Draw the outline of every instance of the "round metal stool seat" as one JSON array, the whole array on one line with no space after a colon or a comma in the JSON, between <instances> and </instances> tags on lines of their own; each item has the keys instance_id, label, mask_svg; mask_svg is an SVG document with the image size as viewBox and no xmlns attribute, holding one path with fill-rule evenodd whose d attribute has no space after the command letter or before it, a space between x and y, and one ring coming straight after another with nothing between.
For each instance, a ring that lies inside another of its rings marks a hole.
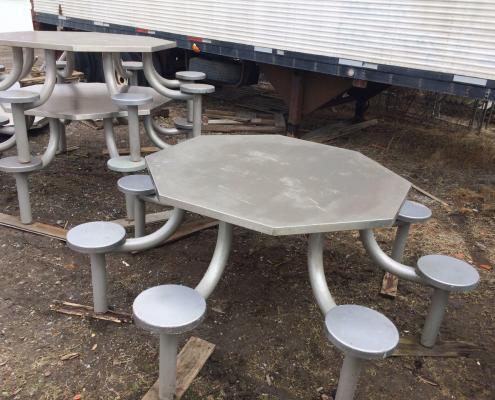
<instances>
[{"instance_id":1,"label":"round metal stool seat","mask_svg":"<svg viewBox=\"0 0 495 400\"><path fill-rule=\"evenodd\" d=\"M212 93L215 91L215 87L213 85L198 83L188 83L180 86L181 93L182 92L188 94L205 94Z\"/></svg>"},{"instance_id":2,"label":"round metal stool seat","mask_svg":"<svg viewBox=\"0 0 495 400\"><path fill-rule=\"evenodd\" d=\"M82 224L70 229L67 234L67 243L70 248L81 253L106 253L118 247L125 241L126 231L121 225L110 222L97 221Z\"/></svg>"},{"instance_id":3,"label":"round metal stool seat","mask_svg":"<svg viewBox=\"0 0 495 400\"><path fill-rule=\"evenodd\" d=\"M134 93L119 93L112 96L112 100L120 107L137 106L149 104L153 102L153 96L143 93L138 93L132 92Z\"/></svg>"},{"instance_id":4,"label":"round metal stool seat","mask_svg":"<svg viewBox=\"0 0 495 400\"><path fill-rule=\"evenodd\" d=\"M206 78L206 74L202 72L192 71L180 71L176 73L176 79L178 79L184 81L197 81L202 80Z\"/></svg>"},{"instance_id":5,"label":"round metal stool seat","mask_svg":"<svg viewBox=\"0 0 495 400\"><path fill-rule=\"evenodd\" d=\"M386 317L377 311L358 305L341 305L333 308L325 315L325 328L328 339L338 348L347 354L357 358L368 359L373 359L384 358L392 354L399 342L399 334L397 329L393 323Z\"/></svg>"},{"instance_id":6,"label":"round metal stool seat","mask_svg":"<svg viewBox=\"0 0 495 400\"><path fill-rule=\"evenodd\" d=\"M128 175L123 177L118 180L117 184L120 191L124 193L135 195L143 195L145 196L154 194L156 192L155 187L151 178L149 175L141 174L137 174L133 175Z\"/></svg>"},{"instance_id":7,"label":"round metal stool seat","mask_svg":"<svg viewBox=\"0 0 495 400\"><path fill-rule=\"evenodd\" d=\"M478 285L480 277L476 269L466 262L449 256L439 255L428 255L420 258L417 262L417 267L420 274L430 285L436 288L451 292L452 291L468 291L474 288Z\"/></svg>"},{"instance_id":8,"label":"round metal stool seat","mask_svg":"<svg viewBox=\"0 0 495 400\"><path fill-rule=\"evenodd\" d=\"M0 126L3 126L9 123L10 121L10 119L6 116L0 116Z\"/></svg>"},{"instance_id":9,"label":"round metal stool seat","mask_svg":"<svg viewBox=\"0 0 495 400\"><path fill-rule=\"evenodd\" d=\"M19 161L17 156L11 156L0 159L0 171L10 173L25 173L34 171L38 170L42 168L42 162L41 158L37 157L33 157L28 163L22 163Z\"/></svg>"},{"instance_id":10,"label":"round metal stool seat","mask_svg":"<svg viewBox=\"0 0 495 400\"><path fill-rule=\"evenodd\" d=\"M193 329L200 324L204 318L206 311L206 301L197 291L188 287L179 285L162 285L147 289L138 295L133 304L133 312L135 323L144 329L161 334L180 334Z\"/></svg>"},{"instance_id":11,"label":"round metal stool seat","mask_svg":"<svg viewBox=\"0 0 495 400\"><path fill-rule=\"evenodd\" d=\"M122 65L124 69L128 70L133 71L143 70L143 63L139 61L122 61Z\"/></svg>"},{"instance_id":12,"label":"round metal stool seat","mask_svg":"<svg viewBox=\"0 0 495 400\"><path fill-rule=\"evenodd\" d=\"M18 104L27 103L31 103L39 99L40 97L39 93L29 91L25 90L8 90L6 91L0 91L0 103Z\"/></svg>"},{"instance_id":13,"label":"round metal stool seat","mask_svg":"<svg viewBox=\"0 0 495 400\"><path fill-rule=\"evenodd\" d=\"M174 119L174 124L177 129L182 130L191 130L193 129L193 125L192 122L188 122L186 118L181 117L177 117L179 118Z\"/></svg>"},{"instance_id":14,"label":"round metal stool seat","mask_svg":"<svg viewBox=\"0 0 495 400\"><path fill-rule=\"evenodd\" d=\"M431 218L432 214L431 210L427 207L417 202L406 200L399 211L397 216L397 220L404 222L413 223L419 223L424 222Z\"/></svg>"},{"instance_id":15,"label":"round metal stool seat","mask_svg":"<svg viewBox=\"0 0 495 400\"><path fill-rule=\"evenodd\" d=\"M132 161L129 156L120 156L112 158L107 161L107 166L110 170L123 173L137 172L146 169L146 166L144 158L142 158L138 161Z\"/></svg>"}]
</instances>

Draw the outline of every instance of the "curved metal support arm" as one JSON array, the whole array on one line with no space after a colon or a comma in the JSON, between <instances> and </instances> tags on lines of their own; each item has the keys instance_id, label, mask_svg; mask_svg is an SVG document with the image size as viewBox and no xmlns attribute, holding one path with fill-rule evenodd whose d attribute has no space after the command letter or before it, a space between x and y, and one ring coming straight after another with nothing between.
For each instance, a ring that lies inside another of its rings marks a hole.
<instances>
[{"instance_id":1,"label":"curved metal support arm","mask_svg":"<svg viewBox=\"0 0 495 400\"><path fill-rule=\"evenodd\" d=\"M147 115L144 119L144 124L145 130L151 141L158 147L162 149L163 149L170 146L169 144L165 142L159 137L157 133L156 126L157 125L154 121L151 115ZM164 134L177 134L175 133L165 133L168 131L165 131ZM179 133L178 129L176 133ZM162 129L164 128L159 127Z\"/></svg>"},{"instance_id":2,"label":"curved metal support arm","mask_svg":"<svg viewBox=\"0 0 495 400\"><path fill-rule=\"evenodd\" d=\"M45 75L45 80L40 92L40 98L36 101L32 103L26 104L25 110L30 109L38 107L44 104L50 97L53 92L56 82L57 73L56 66L56 59L54 50L45 50L44 52L46 68Z\"/></svg>"},{"instance_id":3,"label":"curved metal support arm","mask_svg":"<svg viewBox=\"0 0 495 400\"><path fill-rule=\"evenodd\" d=\"M425 284L427 284L418 274L414 268L400 263L388 256L380 247L377 242L372 229L360 230L360 238L367 252L375 263L376 263L384 270L404 279Z\"/></svg>"},{"instance_id":4,"label":"curved metal support arm","mask_svg":"<svg viewBox=\"0 0 495 400\"><path fill-rule=\"evenodd\" d=\"M111 158L114 158L119 157L119 154L117 146L115 140L113 126L113 118L105 118L104 121L104 135L107 148L109 154Z\"/></svg>"},{"instance_id":5,"label":"curved metal support arm","mask_svg":"<svg viewBox=\"0 0 495 400\"><path fill-rule=\"evenodd\" d=\"M58 150L59 143L60 139L60 124L58 119L50 118L49 121L49 141L46 149L44 153L41 157L42 162L42 166L45 167L50 164L53 160Z\"/></svg>"},{"instance_id":6,"label":"curved metal support arm","mask_svg":"<svg viewBox=\"0 0 495 400\"><path fill-rule=\"evenodd\" d=\"M63 70L57 70L57 73L59 77L64 78L70 78L74 72L75 64L74 56L73 52L67 52L69 51L63 53L65 53L65 58L66 64Z\"/></svg>"},{"instance_id":7,"label":"curved metal support arm","mask_svg":"<svg viewBox=\"0 0 495 400\"><path fill-rule=\"evenodd\" d=\"M148 82L157 92L163 96L176 100L191 100L194 96L182 93L178 90L173 90L169 88L162 83L160 79L164 79L157 73L153 64L152 57L151 53L143 53L143 70L146 78Z\"/></svg>"},{"instance_id":8,"label":"curved metal support arm","mask_svg":"<svg viewBox=\"0 0 495 400\"><path fill-rule=\"evenodd\" d=\"M184 210L174 208L171 216L165 224L158 230L148 235L137 238L128 238L124 243L114 251L121 252L127 252L140 251L155 247L169 238L176 230L182 222L184 215Z\"/></svg>"},{"instance_id":9,"label":"curved metal support arm","mask_svg":"<svg viewBox=\"0 0 495 400\"><path fill-rule=\"evenodd\" d=\"M7 90L15 83L20 79L23 69L23 60L24 58L23 53L23 49L19 47L12 47L13 59L13 67L9 74L5 78L0 81L0 91Z\"/></svg>"},{"instance_id":10,"label":"curved metal support arm","mask_svg":"<svg viewBox=\"0 0 495 400\"><path fill-rule=\"evenodd\" d=\"M19 80L25 78L31 71L34 64L35 59L34 58L34 49L30 48L26 48L24 49L23 60L23 65L21 73Z\"/></svg>"},{"instance_id":11,"label":"curved metal support arm","mask_svg":"<svg viewBox=\"0 0 495 400\"><path fill-rule=\"evenodd\" d=\"M6 151L7 150L15 146L16 142L16 140L15 133L8 139L0 143L0 152ZM4 133L1 131L0 129L0 133Z\"/></svg>"},{"instance_id":12,"label":"curved metal support arm","mask_svg":"<svg viewBox=\"0 0 495 400\"><path fill-rule=\"evenodd\" d=\"M324 316L331 309L337 305L331 294L327 284L324 270L323 255L323 250L324 236L322 233L310 234L308 246L308 269L310 281L313 293L317 303Z\"/></svg>"},{"instance_id":13,"label":"curved metal support arm","mask_svg":"<svg viewBox=\"0 0 495 400\"><path fill-rule=\"evenodd\" d=\"M218 283L223 273L229 257L232 243L232 225L225 222L220 222L215 250L207 271L195 289L206 299L211 295Z\"/></svg>"},{"instance_id":14,"label":"curved metal support arm","mask_svg":"<svg viewBox=\"0 0 495 400\"><path fill-rule=\"evenodd\" d=\"M172 89L179 89L182 83L178 80L176 79L172 80L162 77L156 70L153 63L152 54L150 53L147 53L143 54L143 65L144 67L145 57L147 60L146 62L150 64L152 68L152 72L153 74L160 83L167 88Z\"/></svg>"},{"instance_id":15,"label":"curved metal support arm","mask_svg":"<svg viewBox=\"0 0 495 400\"><path fill-rule=\"evenodd\" d=\"M116 72L115 67L113 53L102 53L102 61L105 80L107 86L111 95L115 95L115 94L119 93L128 92L129 86L125 84L121 84L117 82L115 72Z\"/></svg>"},{"instance_id":16,"label":"curved metal support arm","mask_svg":"<svg viewBox=\"0 0 495 400\"><path fill-rule=\"evenodd\" d=\"M129 79L132 77L132 73L129 71L125 70L125 69L122 64L122 60L120 54L121 53L112 53L113 62L115 67L116 72L123 77L127 79Z\"/></svg>"}]
</instances>

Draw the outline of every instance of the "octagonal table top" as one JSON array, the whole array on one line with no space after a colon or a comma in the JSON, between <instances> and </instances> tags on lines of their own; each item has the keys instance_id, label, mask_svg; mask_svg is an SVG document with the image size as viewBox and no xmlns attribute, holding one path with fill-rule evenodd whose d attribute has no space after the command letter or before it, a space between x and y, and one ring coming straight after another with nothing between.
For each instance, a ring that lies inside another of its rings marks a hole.
<instances>
[{"instance_id":1,"label":"octagonal table top","mask_svg":"<svg viewBox=\"0 0 495 400\"><path fill-rule=\"evenodd\" d=\"M229 223L271 235L286 235L336 231L391 226L411 186L409 182L376 162L357 152L278 135L230 135L226 136L201 136L146 156L146 161L160 200L167 204Z\"/></svg>"},{"instance_id":2,"label":"octagonal table top","mask_svg":"<svg viewBox=\"0 0 495 400\"><path fill-rule=\"evenodd\" d=\"M78 52L154 52L168 49L176 47L176 42L148 36L128 35L108 33L92 32L58 31L22 31L20 32L12 32L0 33L0 45L6 46Z\"/></svg>"},{"instance_id":3,"label":"octagonal table top","mask_svg":"<svg viewBox=\"0 0 495 400\"><path fill-rule=\"evenodd\" d=\"M36 108L27 110L24 114L34 116L73 120L79 120L98 119L114 117L123 117L127 116L127 111L119 108L112 100L105 83L91 83L79 82L81 83L56 84L53 92L49 99L42 105ZM170 101L170 99L162 96L153 89L148 87L142 87L130 86L129 93L142 93L147 94L153 97L153 102L144 106L140 106L138 110L140 115L149 115L152 110ZM33 85L19 89L28 91L37 92L41 91L42 85Z\"/></svg>"}]
</instances>

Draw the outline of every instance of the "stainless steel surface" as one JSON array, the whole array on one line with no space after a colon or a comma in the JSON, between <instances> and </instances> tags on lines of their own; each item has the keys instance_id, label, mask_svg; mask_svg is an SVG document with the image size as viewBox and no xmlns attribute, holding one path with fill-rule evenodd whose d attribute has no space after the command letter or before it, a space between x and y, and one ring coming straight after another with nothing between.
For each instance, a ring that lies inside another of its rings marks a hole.
<instances>
[{"instance_id":1,"label":"stainless steel surface","mask_svg":"<svg viewBox=\"0 0 495 400\"><path fill-rule=\"evenodd\" d=\"M140 61L122 61L122 66L127 70L132 71L136 71L143 70L143 63Z\"/></svg>"},{"instance_id":2,"label":"stainless steel surface","mask_svg":"<svg viewBox=\"0 0 495 400\"><path fill-rule=\"evenodd\" d=\"M153 98L150 94L137 92L128 92L126 93L119 93L112 96L112 101L116 103L120 107L136 106L140 106L149 104L153 102Z\"/></svg>"},{"instance_id":3,"label":"stainless steel surface","mask_svg":"<svg viewBox=\"0 0 495 400\"><path fill-rule=\"evenodd\" d=\"M173 122L176 128L182 130L192 130L193 128L193 123L189 121L185 118L181 117L176 117Z\"/></svg>"},{"instance_id":4,"label":"stainless steel surface","mask_svg":"<svg viewBox=\"0 0 495 400\"><path fill-rule=\"evenodd\" d=\"M115 61L114 53L102 53L102 63L104 78L106 84L108 88L109 93L113 95L117 93L126 92L129 90L129 86L127 77L122 75L118 70ZM120 62L120 58L118 61Z\"/></svg>"},{"instance_id":5,"label":"stainless steel surface","mask_svg":"<svg viewBox=\"0 0 495 400\"><path fill-rule=\"evenodd\" d=\"M424 347L433 347L436 342L444 316L446 307L448 302L449 292L441 289L434 289L428 313L426 318L421 337L420 342Z\"/></svg>"},{"instance_id":6,"label":"stainless steel surface","mask_svg":"<svg viewBox=\"0 0 495 400\"><path fill-rule=\"evenodd\" d=\"M180 80L181 81L194 81L203 80L206 78L206 74L204 72L190 71L178 71L180 72L176 72L176 79Z\"/></svg>"},{"instance_id":7,"label":"stainless steel surface","mask_svg":"<svg viewBox=\"0 0 495 400\"><path fill-rule=\"evenodd\" d=\"M141 251L152 248L163 243L165 241L175 232L182 222L184 215L184 211L180 209L174 209L171 216L163 226L151 234L137 238L129 238L118 248L114 251L125 252Z\"/></svg>"},{"instance_id":8,"label":"stainless steel surface","mask_svg":"<svg viewBox=\"0 0 495 400\"><path fill-rule=\"evenodd\" d=\"M76 83L74 84L56 84L52 96L42 106L25 111L26 115L73 120L104 119L104 118L123 117L127 116L127 111L119 108L112 100L105 83ZM161 106L171 100L162 96L152 89L148 87L131 87L128 93L137 93L153 96L153 103L139 108L139 115L149 115L152 110ZM41 85L28 86L29 91L41 91Z\"/></svg>"},{"instance_id":9,"label":"stainless steel surface","mask_svg":"<svg viewBox=\"0 0 495 400\"><path fill-rule=\"evenodd\" d=\"M219 227L217 241L214 253L208 268L204 276L195 289L206 299L210 296L219 282L229 258L232 242L232 225L220 221Z\"/></svg>"},{"instance_id":10,"label":"stainless steel surface","mask_svg":"<svg viewBox=\"0 0 495 400\"><path fill-rule=\"evenodd\" d=\"M23 67L23 49L15 46L12 50L13 62L13 66L10 72L6 76L2 76L2 80L0 80L0 91L7 90L18 81L22 73Z\"/></svg>"},{"instance_id":11,"label":"stainless steel surface","mask_svg":"<svg viewBox=\"0 0 495 400\"><path fill-rule=\"evenodd\" d=\"M6 46L67 51L80 52L135 52L146 53L169 49L177 46L175 42L147 36L128 35L92 32L56 31L26 31L22 32L16 32L0 33L0 45Z\"/></svg>"},{"instance_id":12,"label":"stainless steel surface","mask_svg":"<svg viewBox=\"0 0 495 400\"><path fill-rule=\"evenodd\" d=\"M109 159L107 162L107 167L111 170L116 172L127 173L142 171L146 169L146 166L144 158L142 158L138 161L132 161L130 156L120 156L118 157Z\"/></svg>"},{"instance_id":13,"label":"stainless steel surface","mask_svg":"<svg viewBox=\"0 0 495 400\"><path fill-rule=\"evenodd\" d=\"M153 143L155 145L161 149L163 149L170 146L170 145L161 139L157 134L174 135L181 133L175 128L163 128L157 123L153 120L152 116L144 116L144 124L145 130L148 136Z\"/></svg>"},{"instance_id":14,"label":"stainless steel surface","mask_svg":"<svg viewBox=\"0 0 495 400\"><path fill-rule=\"evenodd\" d=\"M40 98L39 93L33 91L28 89L24 90L8 90L0 92L0 103L15 104L24 104L32 102Z\"/></svg>"},{"instance_id":15,"label":"stainless steel surface","mask_svg":"<svg viewBox=\"0 0 495 400\"><path fill-rule=\"evenodd\" d=\"M156 333L179 334L186 332L195 328L204 318L206 311L206 301L197 291L186 286L169 284L167 285L156 286L145 290L138 295L134 301L133 306L133 314L135 323L142 328Z\"/></svg>"},{"instance_id":16,"label":"stainless steel surface","mask_svg":"<svg viewBox=\"0 0 495 400\"><path fill-rule=\"evenodd\" d=\"M357 387L362 368L365 360L354 357L347 355L344 359L343 364L341 368L335 400L353 400Z\"/></svg>"},{"instance_id":17,"label":"stainless steel surface","mask_svg":"<svg viewBox=\"0 0 495 400\"><path fill-rule=\"evenodd\" d=\"M119 179L117 183L118 187L121 192L136 195L141 195L145 196L150 195L155 193L156 191L150 176L145 174L134 174L125 176Z\"/></svg>"},{"instance_id":18,"label":"stainless steel surface","mask_svg":"<svg viewBox=\"0 0 495 400\"><path fill-rule=\"evenodd\" d=\"M105 254L92 253L94 254L90 254L91 271L91 275L93 295L93 309L95 313L105 313L108 311L107 290L107 280L106 261Z\"/></svg>"},{"instance_id":19,"label":"stainless steel surface","mask_svg":"<svg viewBox=\"0 0 495 400\"><path fill-rule=\"evenodd\" d=\"M40 157L32 157L29 163L20 163L17 156L10 156L6 157L0 159L0 171L8 173L25 173L34 171L38 170L42 168L42 161Z\"/></svg>"},{"instance_id":20,"label":"stainless steel surface","mask_svg":"<svg viewBox=\"0 0 495 400\"><path fill-rule=\"evenodd\" d=\"M112 251L125 241L126 231L121 225L110 222L95 221L97 222L90 222L79 225L69 230L67 234L67 243L70 248L78 252L85 253L104 253Z\"/></svg>"},{"instance_id":21,"label":"stainless steel surface","mask_svg":"<svg viewBox=\"0 0 495 400\"><path fill-rule=\"evenodd\" d=\"M366 359L375 359L384 358L392 354L399 342L399 332L393 323L386 317L380 313L369 308L357 305L341 305L332 308L325 316L325 328L328 339L338 348L345 353L355 357Z\"/></svg>"},{"instance_id":22,"label":"stainless steel surface","mask_svg":"<svg viewBox=\"0 0 495 400\"><path fill-rule=\"evenodd\" d=\"M394 241L392 248L391 258L397 262L402 263L404 253L407 242L409 232L410 228L410 223L404 222L397 223L398 224Z\"/></svg>"},{"instance_id":23,"label":"stainless steel surface","mask_svg":"<svg viewBox=\"0 0 495 400\"><path fill-rule=\"evenodd\" d=\"M406 200L400 209L398 214L397 219L404 222L415 223L422 223L426 221L431 218L432 214L431 210L427 207L417 202Z\"/></svg>"},{"instance_id":24,"label":"stainless steel surface","mask_svg":"<svg viewBox=\"0 0 495 400\"><path fill-rule=\"evenodd\" d=\"M310 282L314 297L323 314L326 315L336 304L335 300L334 300L328 287L325 275L323 259L323 247L324 239L323 234L320 233L310 234L308 245L308 255L307 259Z\"/></svg>"},{"instance_id":25,"label":"stainless steel surface","mask_svg":"<svg viewBox=\"0 0 495 400\"><path fill-rule=\"evenodd\" d=\"M250 229L273 235L284 235L358 229L392 225L410 187L410 183L372 160L356 152L277 135L247 136L202 136L165 149L146 157L147 165L157 190L157 194L164 203Z\"/></svg>"},{"instance_id":26,"label":"stainless steel surface","mask_svg":"<svg viewBox=\"0 0 495 400\"><path fill-rule=\"evenodd\" d=\"M160 337L159 371L159 394L158 396L159 400L175 400L176 386L177 360L178 337L175 335L161 334Z\"/></svg>"},{"instance_id":27,"label":"stainless steel surface","mask_svg":"<svg viewBox=\"0 0 495 400\"><path fill-rule=\"evenodd\" d=\"M3 126L9 123L10 121L9 117L5 116L0 116L0 126Z\"/></svg>"},{"instance_id":28,"label":"stainless steel surface","mask_svg":"<svg viewBox=\"0 0 495 400\"><path fill-rule=\"evenodd\" d=\"M478 285L480 277L476 269L466 262L452 257L441 255L429 255L421 257L417 262L418 272L431 286L448 291L468 291L473 289Z\"/></svg>"},{"instance_id":29,"label":"stainless steel surface","mask_svg":"<svg viewBox=\"0 0 495 400\"><path fill-rule=\"evenodd\" d=\"M171 98L175 100L185 100L192 99L192 96L187 94L182 93L180 90L172 90L180 88L181 83L177 80L169 80L162 77L158 74L154 66L153 62L152 55L148 53L143 53L143 68L144 74L148 82L157 92L166 97Z\"/></svg>"},{"instance_id":30,"label":"stainless steel surface","mask_svg":"<svg viewBox=\"0 0 495 400\"><path fill-rule=\"evenodd\" d=\"M16 188L18 197L18 201L20 216L20 221L24 224L32 224L32 213L31 209L29 189L28 182L28 173L13 173L14 177L16 181Z\"/></svg>"},{"instance_id":31,"label":"stainless steel surface","mask_svg":"<svg viewBox=\"0 0 495 400\"><path fill-rule=\"evenodd\" d=\"M11 103L11 109L12 113L14 122L14 128L16 140L17 157L20 163L29 163L31 160L31 153L27 128L25 113L25 108L26 104L18 103Z\"/></svg>"},{"instance_id":32,"label":"stainless steel surface","mask_svg":"<svg viewBox=\"0 0 495 400\"><path fill-rule=\"evenodd\" d=\"M215 87L213 85L197 83L185 83L180 86L180 89L182 93L191 94L207 94L212 93L215 91Z\"/></svg>"},{"instance_id":33,"label":"stainless steel surface","mask_svg":"<svg viewBox=\"0 0 495 400\"><path fill-rule=\"evenodd\" d=\"M360 238L368 254L372 259L376 263L383 269L388 272L401 278L420 283L426 284L426 282L417 272L415 268L402 264L390 257L382 250L377 242L372 229L360 230Z\"/></svg>"}]
</instances>

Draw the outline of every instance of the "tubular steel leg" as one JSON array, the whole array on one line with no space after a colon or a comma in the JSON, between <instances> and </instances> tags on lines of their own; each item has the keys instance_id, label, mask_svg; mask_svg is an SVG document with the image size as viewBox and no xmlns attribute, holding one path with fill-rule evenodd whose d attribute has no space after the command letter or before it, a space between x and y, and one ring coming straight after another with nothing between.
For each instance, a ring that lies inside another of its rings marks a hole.
<instances>
[{"instance_id":1,"label":"tubular steel leg","mask_svg":"<svg viewBox=\"0 0 495 400\"><path fill-rule=\"evenodd\" d=\"M187 118L188 122L192 123L193 122L194 114L194 104L193 100L187 100Z\"/></svg>"},{"instance_id":2,"label":"tubular steel leg","mask_svg":"<svg viewBox=\"0 0 495 400\"><path fill-rule=\"evenodd\" d=\"M432 295L430 308L426 319L421 338L421 344L426 347L434 347L440 328L448 301L449 292L439 289L434 289L433 295Z\"/></svg>"},{"instance_id":3,"label":"tubular steel leg","mask_svg":"<svg viewBox=\"0 0 495 400\"><path fill-rule=\"evenodd\" d=\"M323 233L310 234L308 249L308 269L311 286L315 298L324 316L331 309L336 306L336 304L329 290L325 276L323 258Z\"/></svg>"},{"instance_id":4,"label":"tubular steel leg","mask_svg":"<svg viewBox=\"0 0 495 400\"><path fill-rule=\"evenodd\" d=\"M159 373L159 400L171 400L175 399L176 385L176 373L177 357L178 337L174 335L161 334L160 339Z\"/></svg>"},{"instance_id":5,"label":"tubular steel leg","mask_svg":"<svg viewBox=\"0 0 495 400\"><path fill-rule=\"evenodd\" d=\"M29 143L27 128L26 123L26 119L24 113L24 104L12 104L12 112L14 121L16 141L18 159L20 163L27 163L31 161L31 157Z\"/></svg>"},{"instance_id":6,"label":"tubular steel leg","mask_svg":"<svg viewBox=\"0 0 495 400\"><path fill-rule=\"evenodd\" d=\"M58 151L59 153L63 153L67 152L67 146L66 129L64 121L59 121L59 140Z\"/></svg>"},{"instance_id":7,"label":"tubular steel leg","mask_svg":"<svg viewBox=\"0 0 495 400\"><path fill-rule=\"evenodd\" d=\"M134 220L135 216L134 211L135 205L135 196L131 194L126 193L125 196L126 209L127 219L130 220Z\"/></svg>"},{"instance_id":8,"label":"tubular steel leg","mask_svg":"<svg viewBox=\"0 0 495 400\"><path fill-rule=\"evenodd\" d=\"M137 162L141 160L141 149L140 140L139 125L138 106L128 106L128 125L129 139L130 157L131 161Z\"/></svg>"},{"instance_id":9,"label":"tubular steel leg","mask_svg":"<svg viewBox=\"0 0 495 400\"><path fill-rule=\"evenodd\" d=\"M202 96L200 95L194 95L193 100L193 129L192 131L193 137L197 137L201 135L202 127Z\"/></svg>"},{"instance_id":10,"label":"tubular steel leg","mask_svg":"<svg viewBox=\"0 0 495 400\"><path fill-rule=\"evenodd\" d=\"M20 219L23 224L32 224L32 213L31 208L29 191L28 184L28 173L14 173L14 178L15 176L20 215Z\"/></svg>"},{"instance_id":11,"label":"tubular steel leg","mask_svg":"<svg viewBox=\"0 0 495 400\"><path fill-rule=\"evenodd\" d=\"M392 249L392 253L391 257L398 262L402 262L404 252L407 241L410 228L410 223L400 222L397 227L394 243Z\"/></svg>"},{"instance_id":12,"label":"tubular steel leg","mask_svg":"<svg viewBox=\"0 0 495 400\"><path fill-rule=\"evenodd\" d=\"M131 74L131 78L130 76L129 82L131 86L138 86L138 75L137 71L132 71Z\"/></svg>"},{"instance_id":13,"label":"tubular steel leg","mask_svg":"<svg viewBox=\"0 0 495 400\"><path fill-rule=\"evenodd\" d=\"M134 235L137 239L137 237L141 237L145 235L145 202L139 198L134 198Z\"/></svg>"},{"instance_id":14,"label":"tubular steel leg","mask_svg":"<svg viewBox=\"0 0 495 400\"><path fill-rule=\"evenodd\" d=\"M93 291L93 295L94 313L104 313L108 311L108 306L106 292L107 286L106 265L105 254L90 254L91 270L92 285Z\"/></svg>"},{"instance_id":15,"label":"tubular steel leg","mask_svg":"<svg viewBox=\"0 0 495 400\"><path fill-rule=\"evenodd\" d=\"M337 392L335 400L352 400L356 391L359 378L362 367L364 360L353 357L347 354L344 359L340 374Z\"/></svg>"}]
</instances>

